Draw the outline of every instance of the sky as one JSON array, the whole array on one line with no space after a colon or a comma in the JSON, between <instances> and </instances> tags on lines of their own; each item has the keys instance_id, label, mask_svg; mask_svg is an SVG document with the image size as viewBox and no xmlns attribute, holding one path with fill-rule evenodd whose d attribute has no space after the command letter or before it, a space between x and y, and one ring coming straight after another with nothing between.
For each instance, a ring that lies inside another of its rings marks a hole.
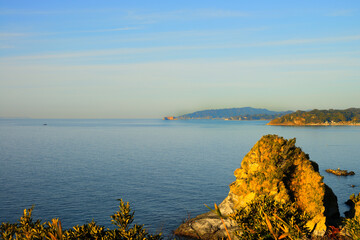
<instances>
[{"instance_id":1,"label":"sky","mask_svg":"<svg viewBox=\"0 0 360 240\"><path fill-rule=\"evenodd\" d=\"M117 1L68 0L56 1L0 0L0 117L53 118L160 118L164 116L176 116L200 110L239 107L267 108L274 111L321 109L343 109L351 107L360 107L360 1L356 0L248 1L175 0L171 1Z\"/></svg>"}]
</instances>

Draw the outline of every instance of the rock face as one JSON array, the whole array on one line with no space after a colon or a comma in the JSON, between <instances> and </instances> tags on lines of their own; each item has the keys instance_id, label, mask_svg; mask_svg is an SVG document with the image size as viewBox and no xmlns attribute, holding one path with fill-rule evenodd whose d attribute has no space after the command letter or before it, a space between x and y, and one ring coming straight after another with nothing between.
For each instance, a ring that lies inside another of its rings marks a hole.
<instances>
[{"instance_id":1,"label":"rock face","mask_svg":"<svg viewBox=\"0 0 360 240\"><path fill-rule=\"evenodd\" d=\"M314 235L324 235L326 229L326 225L336 225L340 216L337 203L337 199L331 189L323 183L323 178L319 173L317 164L309 160L309 156L299 148L295 146L295 139L287 140L281 137L274 135L266 135L261 138L244 158L241 164L241 168L235 170L234 174L237 179L230 186L230 190L229 194L219 206L221 211L224 215L233 213L235 209L243 208L257 196L262 195L272 195L277 201L284 202L293 202L302 210L307 212L312 219L306 224L312 231ZM214 213L206 213L196 217L181 225L175 232L175 234L187 236L202 239L218 239L226 236L220 219ZM234 223L227 220L226 224L231 233L237 228Z\"/></svg>"}]
</instances>

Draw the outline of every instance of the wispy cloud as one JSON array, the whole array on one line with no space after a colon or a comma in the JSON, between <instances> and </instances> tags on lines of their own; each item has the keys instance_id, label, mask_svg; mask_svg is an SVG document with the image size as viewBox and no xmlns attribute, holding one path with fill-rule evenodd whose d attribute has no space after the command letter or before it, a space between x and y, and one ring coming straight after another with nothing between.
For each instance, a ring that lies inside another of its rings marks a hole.
<instances>
[{"instance_id":1,"label":"wispy cloud","mask_svg":"<svg viewBox=\"0 0 360 240\"><path fill-rule=\"evenodd\" d=\"M122 31L135 30L140 28L134 27L123 27L125 28L120 28L106 29L90 30L86 30L78 31L79 32L90 33L94 32L92 33L107 32L113 32Z\"/></svg>"},{"instance_id":2,"label":"wispy cloud","mask_svg":"<svg viewBox=\"0 0 360 240\"><path fill-rule=\"evenodd\" d=\"M248 17L252 15L250 12L236 11L231 10L211 9L193 9L189 10L185 8L184 10L180 10L161 12L148 12L132 11L128 11L125 18L131 20L136 21L139 23L145 24L161 22L166 21L175 21L179 20L184 21L188 21L196 19L200 19L223 18L241 18Z\"/></svg>"},{"instance_id":3,"label":"wispy cloud","mask_svg":"<svg viewBox=\"0 0 360 240\"><path fill-rule=\"evenodd\" d=\"M189 15L206 18L237 18L248 17L252 15L251 13L247 12L230 10L212 9L201 9L199 10L189 11Z\"/></svg>"},{"instance_id":4,"label":"wispy cloud","mask_svg":"<svg viewBox=\"0 0 360 240\"><path fill-rule=\"evenodd\" d=\"M95 57L113 56L120 55L143 54L151 53L176 51L185 50L201 50L210 49L208 50L217 49L233 49L255 47L287 46L288 45L304 45L308 44L329 43L336 43L343 42L356 41L360 40L360 35L352 35L354 36L332 37L319 38L301 39L295 39L275 41L238 44L216 45L199 45L177 46L152 47L144 48L119 48L115 49L95 50L61 53L55 53L39 55L10 56L2 57L1 56L0 60L6 61L29 60L72 58Z\"/></svg>"},{"instance_id":5,"label":"wispy cloud","mask_svg":"<svg viewBox=\"0 0 360 240\"><path fill-rule=\"evenodd\" d=\"M333 11L327 14L327 16L336 17L353 16L356 12L356 10L354 9L338 9L340 10Z\"/></svg>"},{"instance_id":6,"label":"wispy cloud","mask_svg":"<svg viewBox=\"0 0 360 240\"><path fill-rule=\"evenodd\" d=\"M25 33L16 33L4 32L0 32L0 38L5 38L16 37L20 37L28 35Z\"/></svg>"},{"instance_id":7,"label":"wispy cloud","mask_svg":"<svg viewBox=\"0 0 360 240\"><path fill-rule=\"evenodd\" d=\"M60 14L64 14L71 13L74 11L70 10L61 10L63 11L56 10L58 11L50 10L44 10L26 9L0 9L0 15L45 15Z\"/></svg>"},{"instance_id":8,"label":"wispy cloud","mask_svg":"<svg viewBox=\"0 0 360 240\"><path fill-rule=\"evenodd\" d=\"M79 30L72 31L56 32L51 32L35 33L31 33L31 35L58 35L65 34L84 33L98 33L113 32L128 31L140 29L137 27L120 27L122 28L117 28L101 29L97 29Z\"/></svg>"},{"instance_id":9,"label":"wispy cloud","mask_svg":"<svg viewBox=\"0 0 360 240\"><path fill-rule=\"evenodd\" d=\"M193 78L199 75L191 75L191 72L203 73L205 76L212 72L217 72L223 75L226 73L230 77L235 72L242 72L253 73L255 69L269 70L279 72L294 72L296 68L287 69L282 68L286 66L293 67L301 67L301 72L305 71L302 67L306 68L309 67L319 66L320 70L311 69L311 71L327 72L329 69L323 69L323 66L332 66L331 71L340 69L344 66L354 68L355 72L359 73L358 68L360 65L360 60L355 57L327 57L299 56L295 57L291 55L288 56L266 58L262 57L250 60L246 59L239 60L217 59L192 59L174 60L132 63L110 64L92 64L70 65L64 64L38 63L32 60L29 64L19 65L13 65L8 62L2 65L1 69L12 69L14 72L17 69L23 69L29 71L35 71L45 72L60 71L64 70L66 72L75 70L79 70L79 74L87 75L94 71L106 72L110 75L116 76L118 72L130 70L139 75L143 76L139 69L145 70L151 72L166 73L170 74L176 72L181 75L185 75Z\"/></svg>"},{"instance_id":10,"label":"wispy cloud","mask_svg":"<svg viewBox=\"0 0 360 240\"><path fill-rule=\"evenodd\" d=\"M67 14L108 13L116 13L127 18L135 20L152 20L156 21L161 20L174 20L179 19L186 20L189 18L230 18L247 17L252 15L252 13L243 11L230 10L220 9L187 9L168 11L162 11L154 12L135 10L127 10L116 8L92 9L88 9L62 9L58 10L46 9L42 10L34 9L0 9L0 15L55 15L60 14L62 15Z\"/></svg>"},{"instance_id":11,"label":"wispy cloud","mask_svg":"<svg viewBox=\"0 0 360 240\"><path fill-rule=\"evenodd\" d=\"M43 36L62 35L66 34L83 33L99 33L114 32L127 31L136 30L140 28L134 27L121 27L123 28L118 28L100 29L96 29L90 30L92 29L86 30L71 31L57 32L38 32L10 33L5 32L1 33L0 31L0 39L8 38L25 37Z\"/></svg>"},{"instance_id":12,"label":"wispy cloud","mask_svg":"<svg viewBox=\"0 0 360 240\"><path fill-rule=\"evenodd\" d=\"M0 60L30 60L51 59L72 58L93 57L112 56L116 55L133 54L137 54L157 52L165 51L186 50L192 50L199 49L199 46L172 46L168 47L162 47L140 48L126 48L118 49L98 50L94 50L77 52L59 53L40 55L15 56L9 57L0 57Z\"/></svg>"},{"instance_id":13,"label":"wispy cloud","mask_svg":"<svg viewBox=\"0 0 360 240\"><path fill-rule=\"evenodd\" d=\"M119 9L100 9L102 8L96 9L88 9L84 8L80 9L62 9L58 10L46 9L42 10L34 9L6 9L2 8L4 9L0 9L0 15L57 15L76 14L97 13L102 13L119 11Z\"/></svg>"},{"instance_id":14,"label":"wispy cloud","mask_svg":"<svg viewBox=\"0 0 360 240\"><path fill-rule=\"evenodd\" d=\"M0 49L10 49L14 48L14 46L8 45L0 45Z\"/></svg>"},{"instance_id":15,"label":"wispy cloud","mask_svg":"<svg viewBox=\"0 0 360 240\"><path fill-rule=\"evenodd\" d=\"M268 42L260 42L247 45L249 46L266 46L285 45L299 45L303 44L322 43L333 43L340 42L355 41L360 40L360 35L355 35L351 36L335 37L317 38L299 39L293 39L276 41Z\"/></svg>"}]
</instances>

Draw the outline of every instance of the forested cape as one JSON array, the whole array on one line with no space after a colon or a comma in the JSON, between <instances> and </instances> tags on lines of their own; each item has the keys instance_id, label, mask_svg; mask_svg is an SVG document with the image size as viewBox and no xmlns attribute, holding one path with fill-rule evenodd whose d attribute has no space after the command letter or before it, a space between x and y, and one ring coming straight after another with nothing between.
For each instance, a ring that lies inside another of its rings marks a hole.
<instances>
[{"instance_id":1,"label":"forested cape","mask_svg":"<svg viewBox=\"0 0 360 240\"><path fill-rule=\"evenodd\" d=\"M269 119L273 119L275 115L280 116L277 114L284 114L285 112L280 112L272 111L265 109L256 108L248 107L245 107L241 108L236 108L218 109L214 109L198 111L191 113L179 116L175 119L218 119L235 118L233 119L228 119L231 120L250 120ZM254 115L258 115L252 119L239 119L239 117L244 116L250 118L250 116L256 116Z\"/></svg>"},{"instance_id":2,"label":"forested cape","mask_svg":"<svg viewBox=\"0 0 360 240\"><path fill-rule=\"evenodd\" d=\"M249 115L251 114L237 116L231 117L224 120L271 120L282 116L293 112L291 111L286 111L288 112L283 112L275 114L259 114Z\"/></svg>"},{"instance_id":3,"label":"forested cape","mask_svg":"<svg viewBox=\"0 0 360 240\"><path fill-rule=\"evenodd\" d=\"M297 111L293 113L282 116L271 121L268 125L360 125L360 108L351 108L343 110L336 110L332 109L328 110L317 110L317 109L310 111Z\"/></svg>"}]
</instances>

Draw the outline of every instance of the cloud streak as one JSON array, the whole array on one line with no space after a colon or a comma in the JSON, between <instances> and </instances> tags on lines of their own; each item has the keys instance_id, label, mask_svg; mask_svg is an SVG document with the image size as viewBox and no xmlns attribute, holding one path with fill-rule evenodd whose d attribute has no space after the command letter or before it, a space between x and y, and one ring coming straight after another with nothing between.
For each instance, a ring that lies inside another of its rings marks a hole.
<instances>
[{"instance_id":1,"label":"cloud streak","mask_svg":"<svg viewBox=\"0 0 360 240\"><path fill-rule=\"evenodd\" d=\"M0 15L52 15L64 15L71 14L76 15L74 14L101 13L107 13L118 11L122 9L113 9L115 8L109 9L100 9L102 8L96 9L88 9L84 8L80 9L65 9L57 10L47 9L43 10L31 9L14 9L10 8L6 9L2 8L4 9L0 9Z\"/></svg>"},{"instance_id":2,"label":"cloud streak","mask_svg":"<svg viewBox=\"0 0 360 240\"><path fill-rule=\"evenodd\" d=\"M90 30L67 31L61 32L43 32L35 33L37 32L20 33L16 33L0 32L0 38L14 38L27 37L32 36L30 37L37 36L43 36L62 35L66 34L83 33L96 33L115 32L127 31L136 30L140 28L134 27L122 27L120 28L98 29Z\"/></svg>"},{"instance_id":3,"label":"cloud streak","mask_svg":"<svg viewBox=\"0 0 360 240\"><path fill-rule=\"evenodd\" d=\"M356 12L356 10L352 9L342 9L338 10L328 13L327 16L334 17L340 17L353 16Z\"/></svg>"},{"instance_id":4,"label":"cloud streak","mask_svg":"<svg viewBox=\"0 0 360 240\"><path fill-rule=\"evenodd\" d=\"M354 36L332 37L321 38L299 39L293 39L276 41L239 44L219 45L209 45L181 46L169 46L159 47L137 48L123 48L117 49L95 50L84 51L63 53L59 53L39 55L15 56L10 56L0 57L0 61L13 61L30 60L53 59L71 58L94 57L115 56L120 55L143 54L153 53L191 50L195 51L195 50L228 49L233 49L255 47L281 46L300 45L314 44L325 43L334 43L354 41L360 41L360 35L352 35Z\"/></svg>"},{"instance_id":5,"label":"cloud streak","mask_svg":"<svg viewBox=\"0 0 360 240\"><path fill-rule=\"evenodd\" d=\"M354 35L352 36L334 37L322 38L302 39L294 39L279 41L268 42L255 44L257 46L266 46L285 45L299 45L303 44L322 43L333 43L342 42L355 41L360 40L360 35Z\"/></svg>"},{"instance_id":6,"label":"cloud streak","mask_svg":"<svg viewBox=\"0 0 360 240\"><path fill-rule=\"evenodd\" d=\"M229 18L243 18L252 16L252 13L248 12L230 10L212 9L184 9L180 10L161 12L150 12L128 11L124 18L128 20L135 21L141 24L152 24L160 22L169 21L188 21L196 19L206 19Z\"/></svg>"}]
</instances>

